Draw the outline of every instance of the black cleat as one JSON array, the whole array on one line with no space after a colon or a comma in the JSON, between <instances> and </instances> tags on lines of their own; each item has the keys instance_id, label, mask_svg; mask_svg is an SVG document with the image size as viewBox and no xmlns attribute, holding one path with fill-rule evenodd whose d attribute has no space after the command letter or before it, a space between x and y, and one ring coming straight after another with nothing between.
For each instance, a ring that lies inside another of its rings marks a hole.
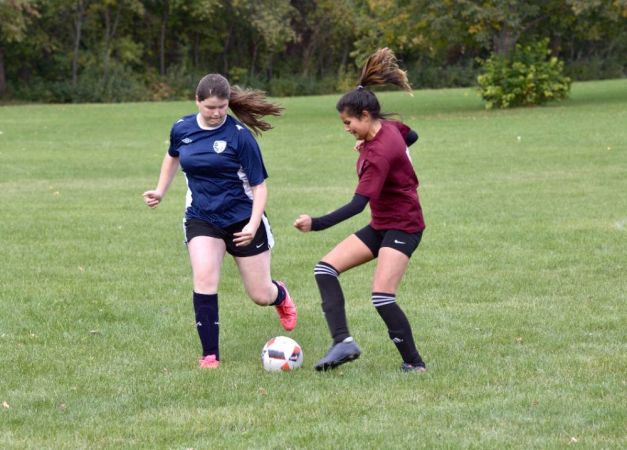
<instances>
[{"instance_id":1,"label":"black cleat","mask_svg":"<svg viewBox=\"0 0 627 450\"><path fill-rule=\"evenodd\" d=\"M407 363L403 362L400 367L403 372L416 372L423 373L427 371L426 367L424 363L412 364Z\"/></svg>"},{"instance_id":2,"label":"black cleat","mask_svg":"<svg viewBox=\"0 0 627 450\"><path fill-rule=\"evenodd\" d=\"M333 369L343 364L357 359L361 355L361 350L353 340L349 342L342 342L332 345L327 354L313 367L318 371L325 371Z\"/></svg>"}]
</instances>

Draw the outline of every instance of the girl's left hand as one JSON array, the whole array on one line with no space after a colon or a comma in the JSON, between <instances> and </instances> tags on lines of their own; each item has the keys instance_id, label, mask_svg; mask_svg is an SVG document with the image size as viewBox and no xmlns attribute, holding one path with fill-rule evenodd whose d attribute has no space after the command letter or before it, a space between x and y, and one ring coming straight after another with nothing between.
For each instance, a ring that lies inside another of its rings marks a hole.
<instances>
[{"instance_id":1,"label":"girl's left hand","mask_svg":"<svg viewBox=\"0 0 627 450\"><path fill-rule=\"evenodd\" d=\"M233 233L234 237L233 241L236 246L244 246L249 245L252 241L258 229L249 223L239 232Z\"/></svg>"}]
</instances>

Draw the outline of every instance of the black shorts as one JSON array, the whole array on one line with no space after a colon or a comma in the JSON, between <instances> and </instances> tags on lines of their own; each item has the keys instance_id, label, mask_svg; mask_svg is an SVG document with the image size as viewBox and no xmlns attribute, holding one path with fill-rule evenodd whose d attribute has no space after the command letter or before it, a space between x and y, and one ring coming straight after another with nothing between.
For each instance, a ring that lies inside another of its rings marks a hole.
<instances>
[{"instance_id":1,"label":"black shorts","mask_svg":"<svg viewBox=\"0 0 627 450\"><path fill-rule=\"evenodd\" d=\"M410 257L419 245L423 232L409 233L403 231L391 229L389 230L375 230L369 224L367 226L357 231L355 234L371 251L374 257L378 256L380 248L385 247L389 247L399 251Z\"/></svg>"},{"instance_id":2,"label":"black shorts","mask_svg":"<svg viewBox=\"0 0 627 450\"><path fill-rule=\"evenodd\" d=\"M272 233L267 218L263 216L259 227L251 243L246 246L236 246L233 241L234 237L233 233L241 231L248 222L248 219L238 223L233 224L225 228L221 228L203 220L197 219L186 219L184 223L185 238L187 243L196 236L206 236L221 239L226 243L226 250L230 255L238 257L244 257L258 255L272 248L274 243Z\"/></svg>"}]
</instances>

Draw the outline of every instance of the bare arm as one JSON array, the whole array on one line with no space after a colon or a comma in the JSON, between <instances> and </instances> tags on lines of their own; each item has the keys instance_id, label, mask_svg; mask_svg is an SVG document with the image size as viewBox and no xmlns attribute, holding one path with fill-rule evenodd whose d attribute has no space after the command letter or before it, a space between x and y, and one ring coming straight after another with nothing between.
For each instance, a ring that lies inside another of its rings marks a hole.
<instances>
[{"instance_id":1,"label":"bare arm","mask_svg":"<svg viewBox=\"0 0 627 450\"><path fill-rule=\"evenodd\" d=\"M150 190L143 193L144 201L149 207L154 208L159 204L165 195L179 167L179 158L172 157L167 152L162 163L158 183L155 190Z\"/></svg>"},{"instance_id":2,"label":"bare arm","mask_svg":"<svg viewBox=\"0 0 627 450\"><path fill-rule=\"evenodd\" d=\"M268 193L265 181L258 185L251 187L253 197L253 201L251 217L247 225L239 232L234 233L235 238L234 239L236 246L244 246L250 244L256 233L260 225L263 214L266 206Z\"/></svg>"}]
</instances>

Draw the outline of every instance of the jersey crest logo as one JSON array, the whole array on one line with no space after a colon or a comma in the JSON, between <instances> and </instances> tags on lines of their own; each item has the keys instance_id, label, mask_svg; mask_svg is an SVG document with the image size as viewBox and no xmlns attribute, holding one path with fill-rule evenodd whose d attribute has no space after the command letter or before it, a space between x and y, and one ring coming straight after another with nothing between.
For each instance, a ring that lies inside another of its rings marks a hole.
<instances>
[{"instance_id":1,"label":"jersey crest logo","mask_svg":"<svg viewBox=\"0 0 627 450\"><path fill-rule=\"evenodd\" d=\"M183 138L181 142L185 144L188 144L192 142L192 139L188 138Z\"/></svg>"},{"instance_id":2,"label":"jersey crest logo","mask_svg":"<svg viewBox=\"0 0 627 450\"><path fill-rule=\"evenodd\" d=\"M220 140L216 140L218 141L214 141L213 146L213 150L217 153L221 153L225 150L227 145L226 141Z\"/></svg>"}]
</instances>

